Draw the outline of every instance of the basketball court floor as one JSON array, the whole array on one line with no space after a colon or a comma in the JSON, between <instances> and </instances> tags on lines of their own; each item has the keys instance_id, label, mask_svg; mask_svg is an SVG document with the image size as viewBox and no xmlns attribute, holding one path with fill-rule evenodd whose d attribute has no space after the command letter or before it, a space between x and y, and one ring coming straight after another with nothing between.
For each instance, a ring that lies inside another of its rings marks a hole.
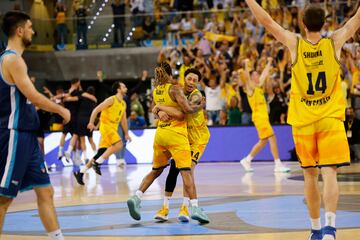
<instances>
[{"instance_id":1,"label":"basketball court floor","mask_svg":"<svg viewBox=\"0 0 360 240\"><path fill-rule=\"evenodd\" d=\"M196 180L200 205L207 212L211 222L205 225L200 225L195 221L185 224L177 222L177 216L181 202L182 184L179 176L176 193L170 203L170 210L169 221L164 223L156 222L153 218L157 210L161 207L164 186L167 170L153 184L146 193L142 202L142 220L138 222L130 218L126 205L126 200L138 187L143 176L151 169L151 165L129 165L122 169L113 165L103 167L103 176L97 176L92 170L85 176L86 186L79 186L73 177L71 167L56 170L51 173L51 178L55 191L55 202L61 227L67 240L101 239L105 240L120 239L139 239L143 240L164 239L186 239L211 240L215 239L264 240L305 240L308 236L309 222L303 196L303 177L297 163L286 163L293 171L288 174L273 174L273 164L268 162L258 162L253 164L254 173L245 173L239 163L205 163L199 164L196 170ZM339 170L339 178L341 195L337 214L338 240L360 240L360 164L353 165ZM20 194L10 208L5 220L4 234L0 239L9 240L43 240L47 239L36 209L36 202L34 193L30 191Z\"/></svg>"}]
</instances>

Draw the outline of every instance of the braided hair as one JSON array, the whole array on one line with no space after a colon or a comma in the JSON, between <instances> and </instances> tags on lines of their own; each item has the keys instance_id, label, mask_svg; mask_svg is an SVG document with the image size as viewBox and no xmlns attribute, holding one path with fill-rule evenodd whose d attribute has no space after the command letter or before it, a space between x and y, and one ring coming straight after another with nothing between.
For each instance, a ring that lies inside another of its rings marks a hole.
<instances>
[{"instance_id":1,"label":"braided hair","mask_svg":"<svg viewBox=\"0 0 360 240\"><path fill-rule=\"evenodd\" d=\"M172 75L172 70L170 65L166 62L161 62L158 67L155 68L155 76L154 87L168 83Z\"/></svg>"}]
</instances>

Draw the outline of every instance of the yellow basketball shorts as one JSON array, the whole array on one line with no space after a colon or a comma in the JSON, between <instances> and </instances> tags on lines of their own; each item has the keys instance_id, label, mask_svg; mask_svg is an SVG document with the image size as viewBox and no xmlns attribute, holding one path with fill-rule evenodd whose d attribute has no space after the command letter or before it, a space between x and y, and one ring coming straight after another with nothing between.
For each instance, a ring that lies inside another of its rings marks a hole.
<instances>
[{"instance_id":1,"label":"yellow basketball shorts","mask_svg":"<svg viewBox=\"0 0 360 240\"><path fill-rule=\"evenodd\" d=\"M198 163L200 159L204 152L207 145L208 144L190 144L191 156L192 161L196 164Z\"/></svg>"},{"instance_id":2,"label":"yellow basketball shorts","mask_svg":"<svg viewBox=\"0 0 360 240\"><path fill-rule=\"evenodd\" d=\"M164 168L167 166L170 158L174 159L176 167L181 170L191 170L191 154L189 142L187 136L167 129L159 129L159 127L156 131L154 143L153 168L154 170Z\"/></svg>"},{"instance_id":3,"label":"yellow basketball shorts","mask_svg":"<svg viewBox=\"0 0 360 240\"><path fill-rule=\"evenodd\" d=\"M295 143L296 152L298 156L301 167L305 168L312 167L335 166L339 167L350 164L350 155L348 143L343 122L341 120L334 118L325 118L308 125L300 127L292 127L294 141Z\"/></svg>"},{"instance_id":4,"label":"yellow basketball shorts","mask_svg":"<svg viewBox=\"0 0 360 240\"><path fill-rule=\"evenodd\" d=\"M270 137L274 135L274 132L271 125L270 124L269 120L263 119L265 120L254 121L254 124L256 129L258 133L259 139L265 139Z\"/></svg>"},{"instance_id":5,"label":"yellow basketball shorts","mask_svg":"<svg viewBox=\"0 0 360 240\"><path fill-rule=\"evenodd\" d=\"M108 148L118 142L122 140L121 139L118 133L116 128L110 126L102 125L100 128L101 140L100 138L99 148Z\"/></svg>"}]
</instances>

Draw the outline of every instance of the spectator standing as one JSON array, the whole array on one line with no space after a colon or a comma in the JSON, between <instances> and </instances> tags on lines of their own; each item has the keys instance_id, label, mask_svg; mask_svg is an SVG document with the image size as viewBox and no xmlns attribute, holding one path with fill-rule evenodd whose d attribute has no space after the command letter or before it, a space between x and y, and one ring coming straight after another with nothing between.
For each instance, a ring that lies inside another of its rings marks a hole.
<instances>
[{"instance_id":1,"label":"spectator standing","mask_svg":"<svg viewBox=\"0 0 360 240\"><path fill-rule=\"evenodd\" d=\"M132 16L133 14L132 19L133 27L137 27L142 26L143 21L143 17L141 16L137 16L135 15L142 14L145 12L144 0L130 0L131 10Z\"/></svg>"},{"instance_id":2,"label":"spectator standing","mask_svg":"<svg viewBox=\"0 0 360 240\"><path fill-rule=\"evenodd\" d=\"M125 22L125 18L124 16L126 7L128 4L128 0L116 0L111 4L114 20L113 18L114 30L113 28L114 41L112 45L112 47L123 47L123 46L125 42L125 31L126 27ZM119 40L120 37L120 42Z\"/></svg>"},{"instance_id":3,"label":"spectator standing","mask_svg":"<svg viewBox=\"0 0 360 240\"><path fill-rule=\"evenodd\" d=\"M86 49L88 48L87 37L87 23L86 19L87 15L87 10L82 3L78 5L74 3L74 7L76 19L77 33L77 43L76 48L79 49Z\"/></svg>"},{"instance_id":4,"label":"spectator standing","mask_svg":"<svg viewBox=\"0 0 360 240\"><path fill-rule=\"evenodd\" d=\"M238 98L234 96L231 99L230 103L230 107L228 108L228 112L227 114L228 118L227 125L241 125L241 118L240 103Z\"/></svg>"},{"instance_id":5,"label":"spectator standing","mask_svg":"<svg viewBox=\"0 0 360 240\"><path fill-rule=\"evenodd\" d=\"M219 123L220 119L220 112L222 108L221 99L220 100L221 93L221 89L217 79L216 75L212 74L210 77L209 81L208 86L202 81L204 80L200 80L201 85L204 90L206 99L206 110L208 114L208 121L207 125L215 125Z\"/></svg>"},{"instance_id":6,"label":"spectator standing","mask_svg":"<svg viewBox=\"0 0 360 240\"><path fill-rule=\"evenodd\" d=\"M64 50L67 43L67 32L68 30L66 24L66 10L65 6L61 3L57 3L55 11L56 13L56 39L55 50Z\"/></svg>"}]
</instances>

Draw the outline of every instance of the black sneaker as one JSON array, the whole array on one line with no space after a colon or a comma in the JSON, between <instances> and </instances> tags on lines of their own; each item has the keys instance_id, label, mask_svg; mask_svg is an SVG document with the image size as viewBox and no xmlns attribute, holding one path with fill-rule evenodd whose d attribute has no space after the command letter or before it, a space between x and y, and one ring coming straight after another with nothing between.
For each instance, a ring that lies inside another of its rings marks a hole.
<instances>
[{"instance_id":1,"label":"black sneaker","mask_svg":"<svg viewBox=\"0 0 360 240\"><path fill-rule=\"evenodd\" d=\"M83 180L84 173L82 173L79 171L75 172L73 172L74 175L78 183L78 184L82 185L86 185L85 184Z\"/></svg>"},{"instance_id":2,"label":"black sneaker","mask_svg":"<svg viewBox=\"0 0 360 240\"><path fill-rule=\"evenodd\" d=\"M100 164L95 161L93 164L93 166L92 166L94 170L98 175L102 175L100 167L102 165Z\"/></svg>"}]
</instances>

